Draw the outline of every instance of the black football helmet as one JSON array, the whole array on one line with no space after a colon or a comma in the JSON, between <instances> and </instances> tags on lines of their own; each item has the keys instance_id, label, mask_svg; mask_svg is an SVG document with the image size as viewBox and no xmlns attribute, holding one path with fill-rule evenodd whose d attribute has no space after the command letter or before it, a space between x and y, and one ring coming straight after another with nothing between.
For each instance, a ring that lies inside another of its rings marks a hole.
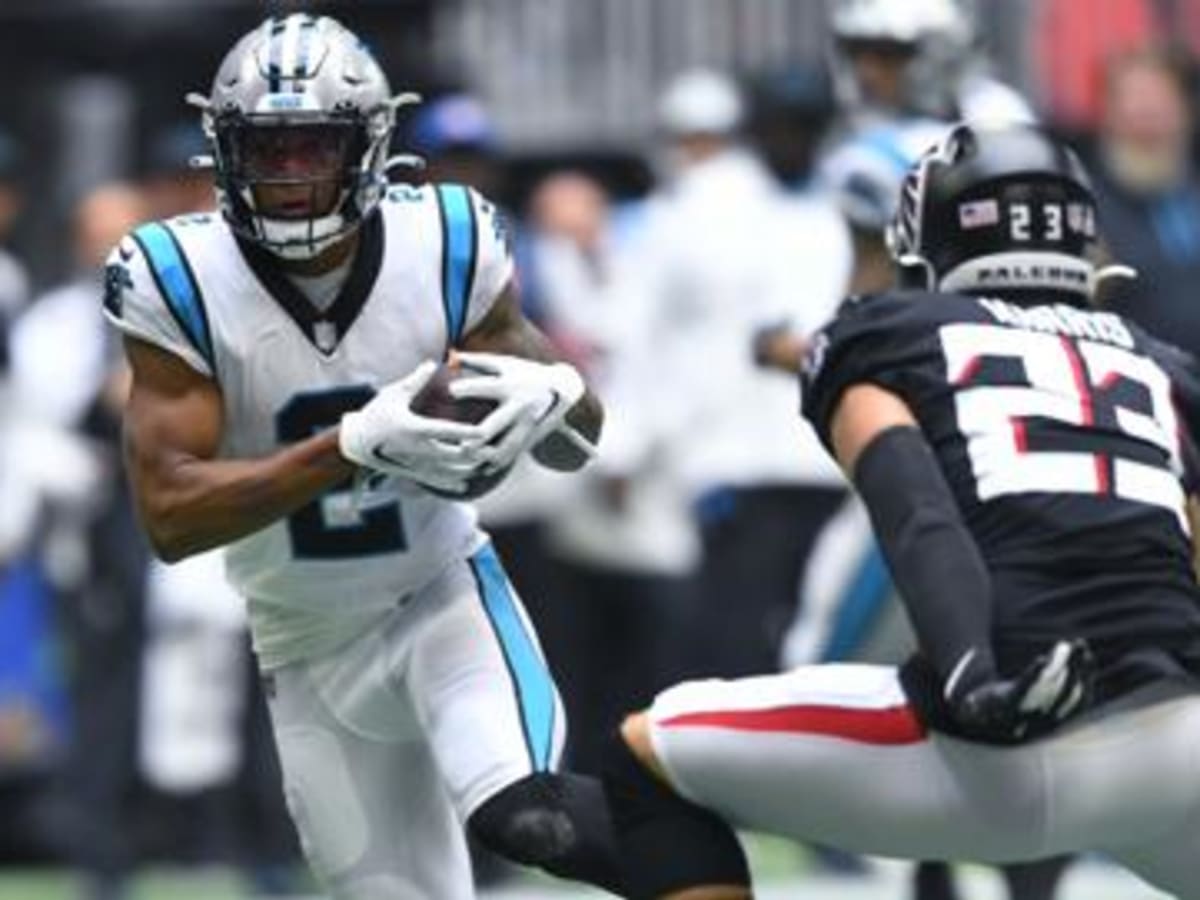
<instances>
[{"instance_id":1,"label":"black football helmet","mask_svg":"<svg viewBox=\"0 0 1200 900\"><path fill-rule=\"evenodd\" d=\"M1076 154L1032 125L983 126L961 123L919 159L906 176L897 212L887 232L888 246L906 285L933 290L984 293L1030 290L1068 292L1090 298L1097 275L1093 261L1097 239L1095 202L1087 174Z\"/></svg>"}]
</instances>

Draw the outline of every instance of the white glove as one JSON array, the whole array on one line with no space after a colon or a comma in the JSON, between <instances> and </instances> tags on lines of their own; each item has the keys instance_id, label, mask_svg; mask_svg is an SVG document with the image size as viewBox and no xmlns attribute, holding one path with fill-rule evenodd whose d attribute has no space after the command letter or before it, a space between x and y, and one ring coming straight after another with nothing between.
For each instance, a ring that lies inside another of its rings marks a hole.
<instances>
[{"instance_id":1,"label":"white glove","mask_svg":"<svg viewBox=\"0 0 1200 900\"><path fill-rule=\"evenodd\" d=\"M437 362L425 361L405 377L386 386L359 410L342 415L339 431L339 450L344 458L366 468L453 493L462 493L466 488L466 480L491 458L482 454L484 444L492 432L480 426L421 416L411 410L410 404L437 369Z\"/></svg>"},{"instance_id":2,"label":"white glove","mask_svg":"<svg viewBox=\"0 0 1200 900\"><path fill-rule=\"evenodd\" d=\"M570 364L563 362L548 364L503 354L460 352L457 357L465 373L478 373L476 377L462 377L450 384L449 391L457 398L474 397L498 401L499 406L479 424L488 434L501 436L480 451L488 457L483 471L492 472L507 468L526 450L535 446L552 433L560 432L590 455L595 455L591 444L564 420L567 413L584 395L586 386L579 372Z\"/></svg>"}]
</instances>

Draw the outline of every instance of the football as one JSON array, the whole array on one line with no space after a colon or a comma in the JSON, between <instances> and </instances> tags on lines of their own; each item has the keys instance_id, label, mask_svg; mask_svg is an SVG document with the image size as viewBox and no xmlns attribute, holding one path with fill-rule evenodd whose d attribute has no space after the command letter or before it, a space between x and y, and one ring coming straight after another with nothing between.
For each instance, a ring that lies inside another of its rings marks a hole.
<instances>
[{"instance_id":1,"label":"football","mask_svg":"<svg viewBox=\"0 0 1200 900\"><path fill-rule=\"evenodd\" d=\"M475 377L475 373L466 370L455 360L441 363L421 390L414 397L410 405L413 411L424 416L471 424L479 423L498 406L496 401L480 398L455 398L450 391L450 385L459 378Z\"/></svg>"},{"instance_id":2,"label":"football","mask_svg":"<svg viewBox=\"0 0 1200 900\"><path fill-rule=\"evenodd\" d=\"M476 373L466 370L459 362L452 360L441 364L421 390L413 397L410 406L413 412L423 416L471 424L476 424L484 420L498 405L497 401L481 398L455 398L450 391L450 385L459 378L476 377ZM452 499L475 499L495 488L509 473L512 467L492 473L474 476L468 481L467 490L464 494L456 494L429 487L424 488L435 494Z\"/></svg>"}]
</instances>

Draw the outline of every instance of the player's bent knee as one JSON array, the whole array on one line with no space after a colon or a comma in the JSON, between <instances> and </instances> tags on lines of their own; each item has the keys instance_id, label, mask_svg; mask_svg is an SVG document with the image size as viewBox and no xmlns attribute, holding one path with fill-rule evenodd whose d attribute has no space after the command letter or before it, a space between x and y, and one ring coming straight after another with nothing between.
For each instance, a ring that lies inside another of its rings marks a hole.
<instances>
[{"instance_id":1,"label":"player's bent knee","mask_svg":"<svg viewBox=\"0 0 1200 900\"><path fill-rule=\"evenodd\" d=\"M575 839L575 829L570 817L556 796L548 775L539 773L523 779L505 788L482 805L469 821L470 830L485 846L513 861L528 865L540 865L566 851Z\"/></svg>"},{"instance_id":2,"label":"player's bent knee","mask_svg":"<svg viewBox=\"0 0 1200 900\"><path fill-rule=\"evenodd\" d=\"M646 712L640 711L626 717L620 727L620 735L633 754L643 765L659 774L663 774L654 752L650 736L650 727L649 718Z\"/></svg>"},{"instance_id":3,"label":"player's bent knee","mask_svg":"<svg viewBox=\"0 0 1200 900\"><path fill-rule=\"evenodd\" d=\"M742 849L731 827L713 812L683 798L668 786L649 745L648 719L632 715L607 744L604 779L617 836L618 848L632 897L680 900L740 900L749 896L749 869Z\"/></svg>"},{"instance_id":4,"label":"player's bent knee","mask_svg":"<svg viewBox=\"0 0 1200 900\"><path fill-rule=\"evenodd\" d=\"M620 727L620 739L625 743L635 759L648 771L665 784L670 785L670 780L655 752L650 736L650 721L647 712L638 712L626 717Z\"/></svg>"},{"instance_id":5,"label":"player's bent knee","mask_svg":"<svg viewBox=\"0 0 1200 900\"><path fill-rule=\"evenodd\" d=\"M468 826L472 834L487 848L513 862L541 868L557 876L590 883L620 893L622 882L618 872L611 822L603 789L598 780L573 774L535 773L509 785L488 800L470 816Z\"/></svg>"}]
</instances>

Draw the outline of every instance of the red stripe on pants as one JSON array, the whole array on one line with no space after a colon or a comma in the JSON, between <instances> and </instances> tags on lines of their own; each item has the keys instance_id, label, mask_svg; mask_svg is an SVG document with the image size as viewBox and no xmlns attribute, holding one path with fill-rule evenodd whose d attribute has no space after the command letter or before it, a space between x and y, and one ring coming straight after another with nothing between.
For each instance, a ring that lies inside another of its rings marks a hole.
<instances>
[{"instance_id":1,"label":"red stripe on pants","mask_svg":"<svg viewBox=\"0 0 1200 900\"><path fill-rule=\"evenodd\" d=\"M738 731L814 734L826 735L869 744L896 745L915 743L925 739L925 730L908 705L877 709L858 709L813 705L798 705L763 709L684 713L664 720L660 724L665 727L708 727Z\"/></svg>"}]
</instances>

